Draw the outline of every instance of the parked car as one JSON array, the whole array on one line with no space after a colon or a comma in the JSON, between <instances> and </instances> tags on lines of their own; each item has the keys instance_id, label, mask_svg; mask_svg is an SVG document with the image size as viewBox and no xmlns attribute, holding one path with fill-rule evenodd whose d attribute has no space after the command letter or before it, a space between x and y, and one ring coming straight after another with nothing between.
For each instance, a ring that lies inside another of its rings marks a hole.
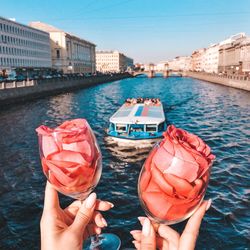
<instances>
[{"instance_id":1,"label":"parked car","mask_svg":"<svg viewBox=\"0 0 250 250\"><path fill-rule=\"evenodd\" d=\"M25 76L21 75L17 75L16 77L16 81L23 81L27 80Z\"/></svg>"},{"instance_id":2,"label":"parked car","mask_svg":"<svg viewBox=\"0 0 250 250\"><path fill-rule=\"evenodd\" d=\"M2 76L0 76L0 83L7 81L5 80L7 79Z\"/></svg>"}]
</instances>

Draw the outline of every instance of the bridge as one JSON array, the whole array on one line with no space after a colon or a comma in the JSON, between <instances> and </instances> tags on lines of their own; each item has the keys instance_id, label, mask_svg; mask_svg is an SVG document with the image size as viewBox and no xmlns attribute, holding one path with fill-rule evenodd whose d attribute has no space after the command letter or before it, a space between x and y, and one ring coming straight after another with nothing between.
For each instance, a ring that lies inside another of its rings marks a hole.
<instances>
[{"instance_id":1,"label":"bridge","mask_svg":"<svg viewBox=\"0 0 250 250\"><path fill-rule=\"evenodd\" d=\"M134 71L130 73L135 77L141 75L146 75L150 78L154 78L157 74L161 75L165 78L173 76L183 76L183 73L179 71L167 70L148 70L144 71Z\"/></svg>"}]
</instances>

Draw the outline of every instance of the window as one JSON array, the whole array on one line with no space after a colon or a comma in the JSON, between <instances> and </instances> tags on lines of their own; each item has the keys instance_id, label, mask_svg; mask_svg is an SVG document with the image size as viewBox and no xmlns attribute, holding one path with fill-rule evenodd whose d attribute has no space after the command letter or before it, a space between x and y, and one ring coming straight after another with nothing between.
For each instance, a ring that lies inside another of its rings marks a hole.
<instances>
[{"instance_id":1,"label":"window","mask_svg":"<svg viewBox=\"0 0 250 250\"><path fill-rule=\"evenodd\" d=\"M116 124L116 131L119 132L126 132L127 131L127 127L126 124Z\"/></svg>"},{"instance_id":2,"label":"window","mask_svg":"<svg viewBox=\"0 0 250 250\"><path fill-rule=\"evenodd\" d=\"M157 132L157 125L155 124L150 124L146 125L146 132Z\"/></svg>"},{"instance_id":3,"label":"window","mask_svg":"<svg viewBox=\"0 0 250 250\"><path fill-rule=\"evenodd\" d=\"M165 127L164 129L164 121L162 124L161 122L158 126L158 131L164 131Z\"/></svg>"},{"instance_id":4,"label":"window","mask_svg":"<svg viewBox=\"0 0 250 250\"><path fill-rule=\"evenodd\" d=\"M144 132L144 125L142 124L132 124L130 127L130 132Z\"/></svg>"},{"instance_id":5,"label":"window","mask_svg":"<svg viewBox=\"0 0 250 250\"><path fill-rule=\"evenodd\" d=\"M60 57L60 50L57 49L56 52L56 58L59 59Z\"/></svg>"}]
</instances>

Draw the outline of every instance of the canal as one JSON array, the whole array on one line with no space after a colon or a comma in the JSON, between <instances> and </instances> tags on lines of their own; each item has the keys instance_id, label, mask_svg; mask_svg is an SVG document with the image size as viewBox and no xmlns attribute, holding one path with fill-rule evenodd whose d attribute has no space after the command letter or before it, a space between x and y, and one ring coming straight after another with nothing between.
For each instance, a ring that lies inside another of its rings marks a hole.
<instances>
[{"instance_id":1,"label":"canal","mask_svg":"<svg viewBox=\"0 0 250 250\"><path fill-rule=\"evenodd\" d=\"M250 181L249 153L250 143L250 93L243 91L188 78L171 78L165 79L158 77L151 79L142 76L104 84L73 92L50 97L8 107L1 107L0 118L0 249L18 249L27 250L40 248L39 229L39 220L42 213L45 178L41 170L36 133L35 128L42 124L50 126L55 126L68 119L83 117L88 120L96 134L103 154L103 173L96 191L100 199L108 199L116 205L111 212L104 213L109 225L105 232L115 232L122 240L122 248L133 247L130 230L139 228L137 216L145 215L139 205L136 186L139 172L143 162L144 153L138 152L138 157L133 153L127 155L111 152L105 138L105 129L108 124L109 117L117 110L127 97L160 97L163 103L168 123L197 134L207 142L217 157L212 169L211 179L206 197L213 200L212 206L203 220L197 245L197 249L247 249L249 245L249 237L250 219L249 215ZM62 206L66 206L71 200L61 195ZM173 227L179 231L183 228L184 222Z\"/></svg>"}]
</instances>

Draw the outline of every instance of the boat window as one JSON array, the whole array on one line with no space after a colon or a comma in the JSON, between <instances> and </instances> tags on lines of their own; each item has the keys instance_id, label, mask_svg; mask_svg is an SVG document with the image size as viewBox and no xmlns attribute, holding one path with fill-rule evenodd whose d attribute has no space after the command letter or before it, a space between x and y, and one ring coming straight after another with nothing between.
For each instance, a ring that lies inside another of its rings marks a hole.
<instances>
[{"instance_id":1,"label":"boat window","mask_svg":"<svg viewBox=\"0 0 250 250\"><path fill-rule=\"evenodd\" d=\"M142 124L132 124L134 125L130 125L130 132L144 132L144 125Z\"/></svg>"},{"instance_id":2,"label":"boat window","mask_svg":"<svg viewBox=\"0 0 250 250\"><path fill-rule=\"evenodd\" d=\"M164 131L164 122L163 122L159 124L158 127L158 131L161 132L159 131Z\"/></svg>"},{"instance_id":3,"label":"boat window","mask_svg":"<svg viewBox=\"0 0 250 250\"><path fill-rule=\"evenodd\" d=\"M115 128L115 127L114 123L110 123L109 128L110 130L114 130Z\"/></svg>"},{"instance_id":4,"label":"boat window","mask_svg":"<svg viewBox=\"0 0 250 250\"><path fill-rule=\"evenodd\" d=\"M146 132L157 132L157 125L155 124L150 124L146 125Z\"/></svg>"},{"instance_id":5,"label":"boat window","mask_svg":"<svg viewBox=\"0 0 250 250\"><path fill-rule=\"evenodd\" d=\"M126 132L127 131L127 127L126 124L116 124L116 131L119 132Z\"/></svg>"}]
</instances>

